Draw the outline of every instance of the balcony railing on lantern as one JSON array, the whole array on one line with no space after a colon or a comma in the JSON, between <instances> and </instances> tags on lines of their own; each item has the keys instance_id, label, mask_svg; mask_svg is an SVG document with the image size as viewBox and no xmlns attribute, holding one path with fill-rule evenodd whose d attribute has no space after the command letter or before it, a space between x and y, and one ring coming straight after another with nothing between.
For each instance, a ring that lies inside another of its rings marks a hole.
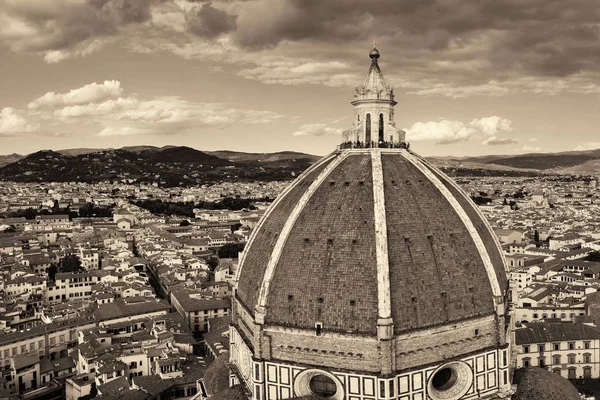
<instances>
[{"instance_id":1,"label":"balcony railing on lantern","mask_svg":"<svg viewBox=\"0 0 600 400\"><path fill-rule=\"evenodd\" d=\"M363 142L359 141L346 141L337 146L339 150L346 149L354 149L377 148L384 148L403 149L410 150L410 142L390 142L384 141L380 142L372 141L367 141Z\"/></svg>"}]
</instances>

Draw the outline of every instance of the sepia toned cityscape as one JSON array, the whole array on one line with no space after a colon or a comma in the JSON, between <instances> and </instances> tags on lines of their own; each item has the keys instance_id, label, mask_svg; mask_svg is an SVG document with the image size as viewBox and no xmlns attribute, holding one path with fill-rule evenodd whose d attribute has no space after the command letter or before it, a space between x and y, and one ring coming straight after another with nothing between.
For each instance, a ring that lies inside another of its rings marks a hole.
<instances>
[{"instance_id":1,"label":"sepia toned cityscape","mask_svg":"<svg viewBox=\"0 0 600 400\"><path fill-rule=\"evenodd\" d=\"M600 397L600 115L599 7L580 0L533 0L469 3L456 0L306 0L0 0L0 400L171 400L460 400L592 400Z\"/></svg>"}]
</instances>

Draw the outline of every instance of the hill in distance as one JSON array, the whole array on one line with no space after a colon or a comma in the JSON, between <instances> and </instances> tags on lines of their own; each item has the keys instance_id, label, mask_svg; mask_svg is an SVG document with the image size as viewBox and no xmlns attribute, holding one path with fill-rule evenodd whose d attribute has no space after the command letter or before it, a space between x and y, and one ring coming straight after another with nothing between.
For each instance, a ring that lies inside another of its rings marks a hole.
<instances>
[{"instance_id":1,"label":"hill in distance","mask_svg":"<svg viewBox=\"0 0 600 400\"><path fill-rule=\"evenodd\" d=\"M555 153L533 153L511 156L495 156L473 157L459 159L463 162L474 162L500 165L517 168L522 168L544 170L551 170L568 168L583 164L591 160L600 160L600 149L595 150L581 151L574 151Z\"/></svg>"},{"instance_id":2,"label":"hill in distance","mask_svg":"<svg viewBox=\"0 0 600 400\"><path fill-rule=\"evenodd\" d=\"M166 146L161 148L150 146L136 146L117 149L79 149L55 151L43 150L28 155L0 167L0 180L8 180L24 182L48 182L52 181L67 182L75 181L82 182L92 182L130 180L136 182L152 183L157 182L164 186L208 184L223 181L266 181L290 179L302 172L319 157L294 153L287 154L281 153L275 156L265 155L267 161L254 161L245 156L229 159L223 158L185 146Z\"/></svg>"},{"instance_id":3,"label":"hill in distance","mask_svg":"<svg viewBox=\"0 0 600 400\"><path fill-rule=\"evenodd\" d=\"M0 179L25 182L71 181L92 182L127 179L136 182L152 183L156 182L168 186L207 184L224 181L267 181L292 179L322 157L291 151L271 153L247 153L223 150L203 152L186 146L130 146L119 149L70 149L57 151L43 150L24 156L14 154L0 157ZM541 174L598 174L600 170L600 149L587 151L514 155L506 156L498 155L475 157L430 157L431 161L451 175L485 176L489 175L512 176L535 176Z\"/></svg>"}]
</instances>

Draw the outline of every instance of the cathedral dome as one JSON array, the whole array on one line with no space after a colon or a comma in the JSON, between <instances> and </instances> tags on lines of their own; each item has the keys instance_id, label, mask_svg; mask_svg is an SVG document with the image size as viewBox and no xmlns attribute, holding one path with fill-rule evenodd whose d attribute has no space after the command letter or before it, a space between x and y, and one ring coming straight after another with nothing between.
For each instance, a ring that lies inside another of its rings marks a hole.
<instances>
[{"instance_id":1,"label":"cathedral dome","mask_svg":"<svg viewBox=\"0 0 600 400\"><path fill-rule=\"evenodd\" d=\"M253 316L257 309L264 313L264 324L302 329L314 329L318 323L323 331L377 336L377 328L386 318L395 335L412 331L497 314L498 303L502 303L507 283L501 250L494 234L475 206L457 185L428 162L406 149L349 149L332 153L301 175L274 203L257 228L243 256L236 298Z\"/></svg>"},{"instance_id":2,"label":"cathedral dome","mask_svg":"<svg viewBox=\"0 0 600 400\"><path fill-rule=\"evenodd\" d=\"M540 368L531 367L517 369L514 373L514 382L517 386L517 390L511 399L516 400L536 400L540 399L549 400L576 400L581 399L579 392L568 380L550 371Z\"/></svg>"},{"instance_id":3,"label":"cathedral dome","mask_svg":"<svg viewBox=\"0 0 600 400\"><path fill-rule=\"evenodd\" d=\"M497 238L473 202L449 177L409 149L404 131L395 127L393 89L386 84L377 62L379 52L371 52L372 61L364 84L355 90L353 129L344 132L339 148L313 165L281 193L257 225L240 259L233 302L230 335L231 362L236 376L256 398L274 400L315 396L332 400L410 398L437 400L475 399L483 396L510 395L510 319L506 312L508 287L504 259Z\"/></svg>"}]
</instances>

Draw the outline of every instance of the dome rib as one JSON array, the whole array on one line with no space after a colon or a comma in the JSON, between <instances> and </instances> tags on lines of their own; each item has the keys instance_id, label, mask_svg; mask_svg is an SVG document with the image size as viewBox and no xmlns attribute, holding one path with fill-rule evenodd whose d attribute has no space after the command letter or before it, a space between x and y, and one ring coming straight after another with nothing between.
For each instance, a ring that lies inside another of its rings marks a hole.
<instances>
[{"instance_id":1,"label":"dome rib","mask_svg":"<svg viewBox=\"0 0 600 400\"><path fill-rule=\"evenodd\" d=\"M356 335L376 336L378 311L377 275L371 157L368 152L357 153L351 152L335 169L318 189L300 214L284 247L269 290L264 326L277 326L313 330L316 322L322 322L324 331L343 333L351 332Z\"/></svg>"},{"instance_id":2,"label":"dome rib","mask_svg":"<svg viewBox=\"0 0 600 400\"><path fill-rule=\"evenodd\" d=\"M479 252L489 279L493 295L497 298L502 298L502 292L500 283L496 274L496 271L490 258L486 247L478 231L468 215L459 202L450 191L443 183L427 166L422 163L420 159L413 155L408 150L401 150L405 158L430 180L435 186L446 198L465 226Z\"/></svg>"},{"instance_id":3,"label":"dome rib","mask_svg":"<svg viewBox=\"0 0 600 400\"><path fill-rule=\"evenodd\" d=\"M272 251L276 238L288 217L289 209L293 206L323 169L339 155L335 153L331 153L304 171L287 189L283 191L271 205L254 230L240 260L236 278L238 285L237 296L246 309L253 314L257 301L264 273L264 268ZM243 274L244 278L240 279Z\"/></svg>"},{"instance_id":4,"label":"dome rib","mask_svg":"<svg viewBox=\"0 0 600 400\"><path fill-rule=\"evenodd\" d=\"M500 271L496 270L496 275L501 289L506 289L508 282L505 275L509 272L506 267L507 263L500 243L498 237L492 233L493 229L479 208L464 200L469 197L456 182L446 176L441 170L425 159L417 155L421 162L426 165L453 194L470 217L472 221L477 221L482 226L476 227L485 244L491 242L495 245L491 248L486 244L487 252L493 260L494 265L501 265L505 267Z\"/></svg>"},{"instance_id":5,"label":"dome rib","mask_svg":"<svg viewBox=\"0 0 600 400\"><path fill-rule=\"evenodd\" d=\"M337 158L327 165L325 168L311 184L294 206L278 236L277 240L269 258L264 275L258 299L256 306L264 319L265 308L267 304L267 300L274 273L284 247L291 231L299 216L316 191L333 171L348 157L349 153L345 152L340 154Z\"/></svg>"},{"instance_id":6,"label":"dome rib","mask_svg":"<svg viewBox=\"0 0 600 400\"><path fill-rule=\"evenodd\" d=\"M270 215L286 196L291 191L300 183L305 176L308 175L330 160L336 157L336 153L331 153L321 159L304 171L288 186L279 194L260 220L250 236L247 244L247 248L250 248L257 235L257 233L262 227ZM236 279L237 280L241 271L247 252L242 252L239 262L240 268L238 268Z\"/></svg>"},{"instance_id":7,"label":"dome rib","mask_svg":"<svg viewBox=\"0 0 600 400\"><path fill-rule=\"evenodd\" d=\"M374 206L375 242L377 269L378 299L378 326L390 326L387 332L378 329L378 335L380 339L391 337L393 333L391 328L393 324L391 308L390 267L388 253L388 242L386 216L384 184L382 159L380 149L371 151L373 188Z\"/></svg>"}]
</instances>

